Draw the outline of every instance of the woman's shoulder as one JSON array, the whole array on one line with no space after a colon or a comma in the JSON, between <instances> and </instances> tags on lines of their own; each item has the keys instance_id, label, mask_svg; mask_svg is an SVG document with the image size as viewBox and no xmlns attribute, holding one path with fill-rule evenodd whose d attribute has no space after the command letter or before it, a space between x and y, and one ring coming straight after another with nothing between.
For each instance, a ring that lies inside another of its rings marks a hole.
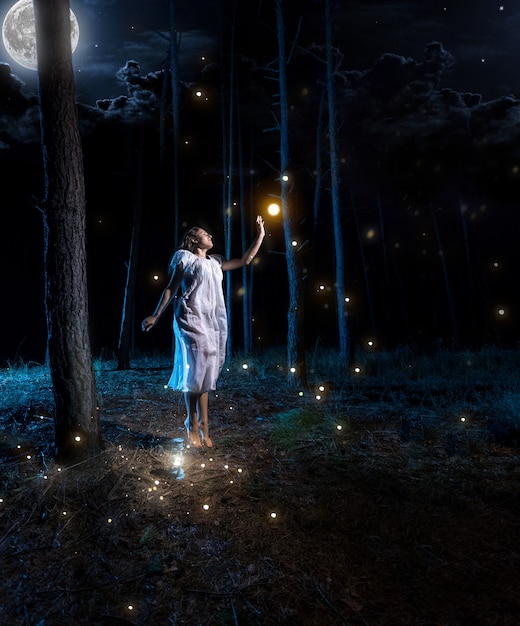
<instances>
[{"instance_id":1,"label":"woman's shoulder","mask_svg":"<svg viewBox=\"0 0 520 626\"><path fill-rule=\"evenodd\" d=\"M180 263L184 264L189 263L194 256L189 250L179 249L173 255L170 262L170 266L174 266Z\"/></svg>"},{"instance_id":2,"label":"woman's shoulder","mask_svg":"<svg viewBox=\"0 0 520 626\"><path fill-rule=\"evenodd\" d=\"M224 260L224 256L217 254L211 254L213 255L208 255L208 258L216 262L221 266L223 264Z\"/></svg>"}]
</instances>

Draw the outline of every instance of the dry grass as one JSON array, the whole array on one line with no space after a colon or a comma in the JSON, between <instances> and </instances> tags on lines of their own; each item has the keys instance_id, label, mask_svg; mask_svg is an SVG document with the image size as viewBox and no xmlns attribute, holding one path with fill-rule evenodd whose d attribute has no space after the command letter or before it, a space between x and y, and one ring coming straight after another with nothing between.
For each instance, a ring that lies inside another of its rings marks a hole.
<instances>
[{"instance_id":1,"label":"dry grass","mask_svg":"<svg viewBox=\"0 0 520 626\"><path fill-rule=\"evenodd\" d=\"M75 467L58 468L45 451L52 440L51 389L47 372L38 367L6 372L0 377L3 428L0 521L0 550L3 566L0 623L33 626L145 624L154 625L389 624L510 625L520 622L519 462L518 453L520 393L516 376L519 354L500 352L486 355L451 354L419 363L405 353L360 357L361 374L337 379L337 365L315 354L310 361L314 387L302 395L288 387L274 357L249 362L247 371L237 361L222 377L219 392L211 401L214 451L185 451L183 480L177 480L172 464L172 440L182 435L183 407L178 395L162 388L169 373L169 361L140 361L134 371L116 372L108 362L97 364L106 449L99 457Z\"/></svg>"}]
</instances>

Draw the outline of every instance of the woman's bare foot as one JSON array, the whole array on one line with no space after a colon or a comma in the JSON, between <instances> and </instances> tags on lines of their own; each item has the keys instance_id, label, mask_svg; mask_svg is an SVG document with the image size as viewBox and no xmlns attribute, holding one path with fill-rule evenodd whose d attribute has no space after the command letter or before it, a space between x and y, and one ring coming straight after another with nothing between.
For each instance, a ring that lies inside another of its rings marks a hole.
<instances>
[{"instance_id":1,"label":"woman's bare foot","mask_svg":"<svg viewBox=\"0 0 520 626\"><path fill-rule=\"evenodd\" d=\"M213 448L213 444L211 438L210 439L209 435L203 435L202 439L203 441L203 445L204 445L209 448Z\"/></svg>"},{"instance_id":2,"label":"woman's bare foot","mask_svg":"<svg viewBox=\"0 0 520 626\"><path fill-rule=\"evenodd\" d=\"M202 441L198 430L192 430L190 426L190 421L187 417L184 424L186 430L186 434L188 442L188 445L195 447L202 447Z\"/></svg>"}]
</instances>

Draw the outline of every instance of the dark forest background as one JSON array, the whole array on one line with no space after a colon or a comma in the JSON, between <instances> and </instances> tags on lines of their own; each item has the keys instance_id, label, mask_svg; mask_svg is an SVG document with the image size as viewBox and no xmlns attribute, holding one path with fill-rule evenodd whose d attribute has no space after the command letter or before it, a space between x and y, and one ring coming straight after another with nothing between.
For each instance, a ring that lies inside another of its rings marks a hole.
<instances>
[{"instance_id":1,"label":"dark forest background","mask_svg":"<svg viewBox=\"0 0 520 626\"><path fill-rule=\"evenodd\" d=\"M519 304L514 273L518 265L519 100L513 95L486 102L480 94L458 91L451 81L457 61L441 42L425 42L423 56L413 59L390 50L367 68L353 68L342 50L350 25L336 23L335 45L341 211L350 333L354 346L384 348L407 344L421 348L511 345L518 341L515 312ZM152 311L164 285L167 264L175 246L174 194L179 194L179 229L200 225L214 234L216 252L224 252L225 238L222 207L225 173L223 162L231 105L235 132L233 186L237 207L242 204L246 225L233 204L231 254L242 253L241 227L252 237L254 214L264 214L268 233L253 279L253 343L256 348L284 344L287 330L288 287L281 219L267 216L266 207L279 193L279 145L276 114L277 84L272 75L277 52L274 8L266 4L258 16L224 2L219 45L207 59L179 69L180 133L177 149L178 185L174 185L173 166L171 88L166 38L164 66L143 75L137 59L123 59L118 73L121 95L98 100L95 106L78 103L84 152L87 199L89 278L92 341L95 354L117 349L129 251L136 204L143 210L134 319L134 350L167 350L172 340L167 322L145 337L139 332L139 321ZM305 334L307 347L337 345L333 237L327 133L324 114L325 48L321 3L309 3L300 14L287 15L291 202L297 232L305 305ZM37 97L27 91L9 65L0 65L0 181L2 209L0 281L2 290L0 359L44 360L46 339L43 299L43 231L37 204L43 185ZM240 274L232 276L234 349L241 350Z\"/></svg>"}]
</instances>

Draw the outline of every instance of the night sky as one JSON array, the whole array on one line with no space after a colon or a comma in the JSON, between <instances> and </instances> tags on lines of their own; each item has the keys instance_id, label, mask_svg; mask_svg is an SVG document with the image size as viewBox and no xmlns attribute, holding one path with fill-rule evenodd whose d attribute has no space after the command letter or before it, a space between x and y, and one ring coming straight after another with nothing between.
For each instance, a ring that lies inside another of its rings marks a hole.
<instances>
[{"instance_id":1,"label":"night sky","mask_svg":"<svg viewBox=\"0 0 520 626\"><path fill-rule=\"evenodd\" d=\"M520 5L479 0L451 2L341 2L335 22L335 43L342 55L337 84L342 207L351 334L358 347L373 341L379 347L443 340L444 344L474 347L488 343L514 344L518 339L515 270L519 267L518 236L520 77L518 72ZM89 0L70 4L80 23L80 41L73 58L85 153L92 334L95 351L112 350L117 342L139 153L144 159L144 223L136 320L151 312L164 284L166 264L174 248L171 177L159 163L159 107L163 70L168 48L168 3L164 1ZM2 297L0 360L43 359L45 347L41 218L33 202L41 192L41 182L36 73L17 65L0 44L0 176L3 221L0 236ZM287 39L295 44L289 66L292 169L295 179L293 198L302 245L308 343L334 344L334 280L330 197L322 190L319 215L313 216L316 127L324 66L322 62L324 37L321 3L309 0L286 3ZM221 184L221 68L229 68L231 2L178 0L182 91L180 175L183 226L201 225L215 235L215 252L223 252ZM237 3L235 55L247 167L248 214L264 213L269 194L276 193L277 135L272 133L275 86L266 69L277 55L274 4L254 1ZM255 343L260 346L284 343L287 299L281 223L266 217L268 236L255 272ZM136 333L137 346L152 350L168 344L171 329L165 324L145 338ZM12 3L1 1L2 20ZM233 244L234 255L240 253L240 240Z\"/></svg>"}]
</instances>

